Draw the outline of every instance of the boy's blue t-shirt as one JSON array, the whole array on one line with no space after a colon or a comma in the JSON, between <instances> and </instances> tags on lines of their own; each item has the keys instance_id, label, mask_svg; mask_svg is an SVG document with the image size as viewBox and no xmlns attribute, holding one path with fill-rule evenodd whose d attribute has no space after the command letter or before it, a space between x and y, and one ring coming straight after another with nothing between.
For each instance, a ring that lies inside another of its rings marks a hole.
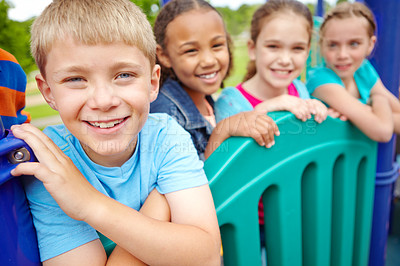
<instances>
[{"instance_id":1,"label":"boy's blue t-shirt","mask_svg":"<svg viewBox=\"0 0 400 266\"><path fill-rule=\"evenodd\" d=\"M105 167L92 162L82 148L78 140L62 125L48 127L44 131L74 163L87 179L96 189L114 199L136 210L140 209L150 192L155 188L162 194L203 185L208 183L207 179L203 170L203 163L199 159L189 134L173 119L165 114L150 114L148 120L139 134L136 150L130 159L120 167ZM44 261L68 251L98 238L96 230L84 222L74 220L66 215L44 187L42 182L33 177L25 179L25 187L38 237L41 260Z\"/></svg>"},{"instance_id":2,"label":"boy's blue t-shirt","mask_svg":"<svg viewBox=\"0 0 400 266\"><path fill-rule=\"evenodd\" d=\"M365 104L368 102L370 95L371 90L378 80L379 76L375 69L369 61L365 59L359 68L354 74L354 79L360 94L360 101ZM306 86L310 94L311 94L320 86L327 84L336 84L340 85L344 87L343 83L339 76L332 70L326 67L317 67L317 68L310 70Z\"/></svg>"}]
</instances>

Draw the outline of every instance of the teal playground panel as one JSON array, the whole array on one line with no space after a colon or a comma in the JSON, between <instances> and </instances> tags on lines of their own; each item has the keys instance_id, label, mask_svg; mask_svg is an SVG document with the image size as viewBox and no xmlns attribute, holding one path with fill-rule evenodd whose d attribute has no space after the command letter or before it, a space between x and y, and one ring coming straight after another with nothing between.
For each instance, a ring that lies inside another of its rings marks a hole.
<instances>
[{"instance_id":1,"label":"teal playground panel","mask_svg":"<svg viewBox=\"0 0 400 266\"><path fill-rule=\"evenodd\" d=\"M276 145L269 149L259 146L250 138L237 137L226 140L210 157L205 163L205 170L210 183L221 231L224 261L224 265L231 266L261 265L260 239L258 220L258 202L261 196L264 204L267 266L322 265L368 265L374 193L377 145L349 123L328 117L324 123L318 125L313 119L303 123L287 112L271 113L279 127L281 134L276 140Z\"/></svg>"}]
</instances>

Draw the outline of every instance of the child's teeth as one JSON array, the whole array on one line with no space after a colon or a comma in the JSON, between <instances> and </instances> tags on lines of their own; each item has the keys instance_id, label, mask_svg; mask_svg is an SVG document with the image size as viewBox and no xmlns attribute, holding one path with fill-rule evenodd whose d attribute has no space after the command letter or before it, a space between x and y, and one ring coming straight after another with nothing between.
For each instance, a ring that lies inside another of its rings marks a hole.
<instances>
[{"instance_id":1,"label":"child's teeth","mask_svg":"<svg viewBox=\"0 0 400 266\"><path fill-rule=\"evenodd\" d=\"M276 70L277 73L282 74L286 74L290 72L288 71L284 71Z\"/></svg>"},{"instance_id":2,"label":"child's teeth","mask_svg":"<svg viewBox=\"0 0 400 266\"><path fill-rule=\"evenodd\" d=\"M91 124L96 127L105 128L110 128L122 122L122 120L116 120L118 121L104 122L92 122Z\"/></svg>"},{"instance_id":3,"label":"child's teeth","mask_svg":"<svg viewBox=\"0 0 400 266\"><path fill-rule=\"evenodd\" d=\"M215 71L214 73L206 75L200 75L201 78L209 79L215 77L216 73Z\"/></svg>"}]
</instances>

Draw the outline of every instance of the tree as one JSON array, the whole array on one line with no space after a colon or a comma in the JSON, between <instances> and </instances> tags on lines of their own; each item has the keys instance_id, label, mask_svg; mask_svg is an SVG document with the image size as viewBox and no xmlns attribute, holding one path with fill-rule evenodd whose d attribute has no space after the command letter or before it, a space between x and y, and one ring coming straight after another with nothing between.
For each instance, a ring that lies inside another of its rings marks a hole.
<instances>
[{"instance_id":1,"label":"tree","mask_svg":"<svg viewBox=\"0 0 400 266\"><path fill-rule=\"evenodd\" d=\"M249 31L252 16L255 11L260 5L250 5L244 4L240 6L238 10L232 10L228 7L219 7L215 8L221 13L227 28L227 30L232 36L236 36L240 34L245 31Z\"/></svg>"},{"instance_id":2,"label":"tree","mask_svg":"<svg viewBox=\"0 0 400 266\"><path fill-rule=\"evenodd\" d=\"M33 19L23 22L19 22L8 19L8 11L11 6L6 0L0 0L0 47L5 50L6 50L15 56L26 73L30 73L32 70L36 69L35 63L30 53L30 26L33 21Z\"/></svg>"},{"instance_id":3,"label":"tree","mask_svg":"<svg viewBox=\"0 0 400 266\"><path fill-rule=\"evenodd\" d=\"M160 1L158 0L129 0L141 8L144 13L146 14L147 18L153 27L157 15L160 8Z\"/></svg>"}]
</instances>

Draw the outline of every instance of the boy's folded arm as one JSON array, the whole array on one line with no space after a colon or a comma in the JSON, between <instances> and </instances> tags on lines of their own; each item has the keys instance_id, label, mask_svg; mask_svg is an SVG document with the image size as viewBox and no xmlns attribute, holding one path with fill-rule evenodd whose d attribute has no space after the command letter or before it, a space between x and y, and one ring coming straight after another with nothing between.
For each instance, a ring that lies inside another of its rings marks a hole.
<instances>
[{"instance_id":1,"label":"boy's folded arm","mask_svg":"<svg viewBox=\"0 0 400 266\"><path fill-rule=\"evenodd\" d=\"M62 254L58 256L52 258L43 262L43 266L47 266L72 265L80 266L80 265L84 266L88 265L99 266L106 265L107 257L101 242L98 238L97 240L92 241L78 247Z\"/></svg>"},{"instance_id":2,"label":"boy's folded arm","mask_svg":"<svg viewBox=\"0 0 400 266\"><path fill-rule=\"evenodd\" d=\"M164 195L160 194L155 188L148 196L145 202L141 208L139 212L149 217L162 221L167 221L169 222L171 218L169 205ZM107 266L120 265L128 266L132 266L147 265L138 259L120 246L116 246L113 251L110 255L107 261Z\"/></svg>"},{"instance_id":3,"label":"boy's folded arm","mask_svg":"<svg viewBox=\"0 0 400 266\"><path fill-rule=\"evenodd\" d=\"M207 184L199 187L173 192L166 195L171 211L172 222L163 222L147 217L128 207L118 202L105 197L97 204L98 208L84 221L110 238L117 244L142 261L151 265L163 264L168 265L217 265L221 262L219 257L220 243L219 229L211 194Z\"/></svg>"},{"instance_id":4,"label":"boy's folded arm","mask_svg":"<svg viewBox=\"0 0 400 266\"><path fill-rule=\"evenodd\" d=\"M108 259L105 257L103 247L99 240L95 240L69 251L64 253L45 262L44 265L59 265L65 263L69 265L110 265L108 266L117 265L147 265L147 264L138 259L123 248L117 245ZM170 210L164 195L159 194L155 188L149 195L141 209L140 213L152 218L160 220L170 221Z\"/></svg>"},{"instance_id":5,"label":"boy's folded arm","mask_svg":"<svg viewBox=\"0 0 400 266\"><path fill-rule=\"evenodd\" d=\"M96 190L83 176L68 157L42 132L31 125L25 125L12 128L14 135L26 141L34 152L39 162L35 163L22 163L13 170L12 175L34 175L43 182L46 188L66 214L75 219L84 221L111 239L117 244L139 259L148 264L156 264L187 265L191 264L208 265L218 264L219 260L220 238L219 229L211 194L208 185L170 193L166 196L171 209L172 222L163 222L147 217L139 212L108 197ZM90 260L90 265L103 264L104 251L99 240L95 240L47 261L49 264L55 261L63 261L67 260L76 262Z\"/></svg>"},{"instance_id":6,"label":"boy's folded arm","mask_svg":"<svg viewBox=\"0 0 400 266\"><path fill-rule=\"evenodd\" d=\"M327 84L317 88L312 95L327 103L331 107L346 117L370 138L376 141L383 142L389 141L393 132L393 121L391 109L385 96L371 94L372 102L372 107L362 103L357 99L346 91L342 86L335 84Z\"/></svg>"}]
</instances>

